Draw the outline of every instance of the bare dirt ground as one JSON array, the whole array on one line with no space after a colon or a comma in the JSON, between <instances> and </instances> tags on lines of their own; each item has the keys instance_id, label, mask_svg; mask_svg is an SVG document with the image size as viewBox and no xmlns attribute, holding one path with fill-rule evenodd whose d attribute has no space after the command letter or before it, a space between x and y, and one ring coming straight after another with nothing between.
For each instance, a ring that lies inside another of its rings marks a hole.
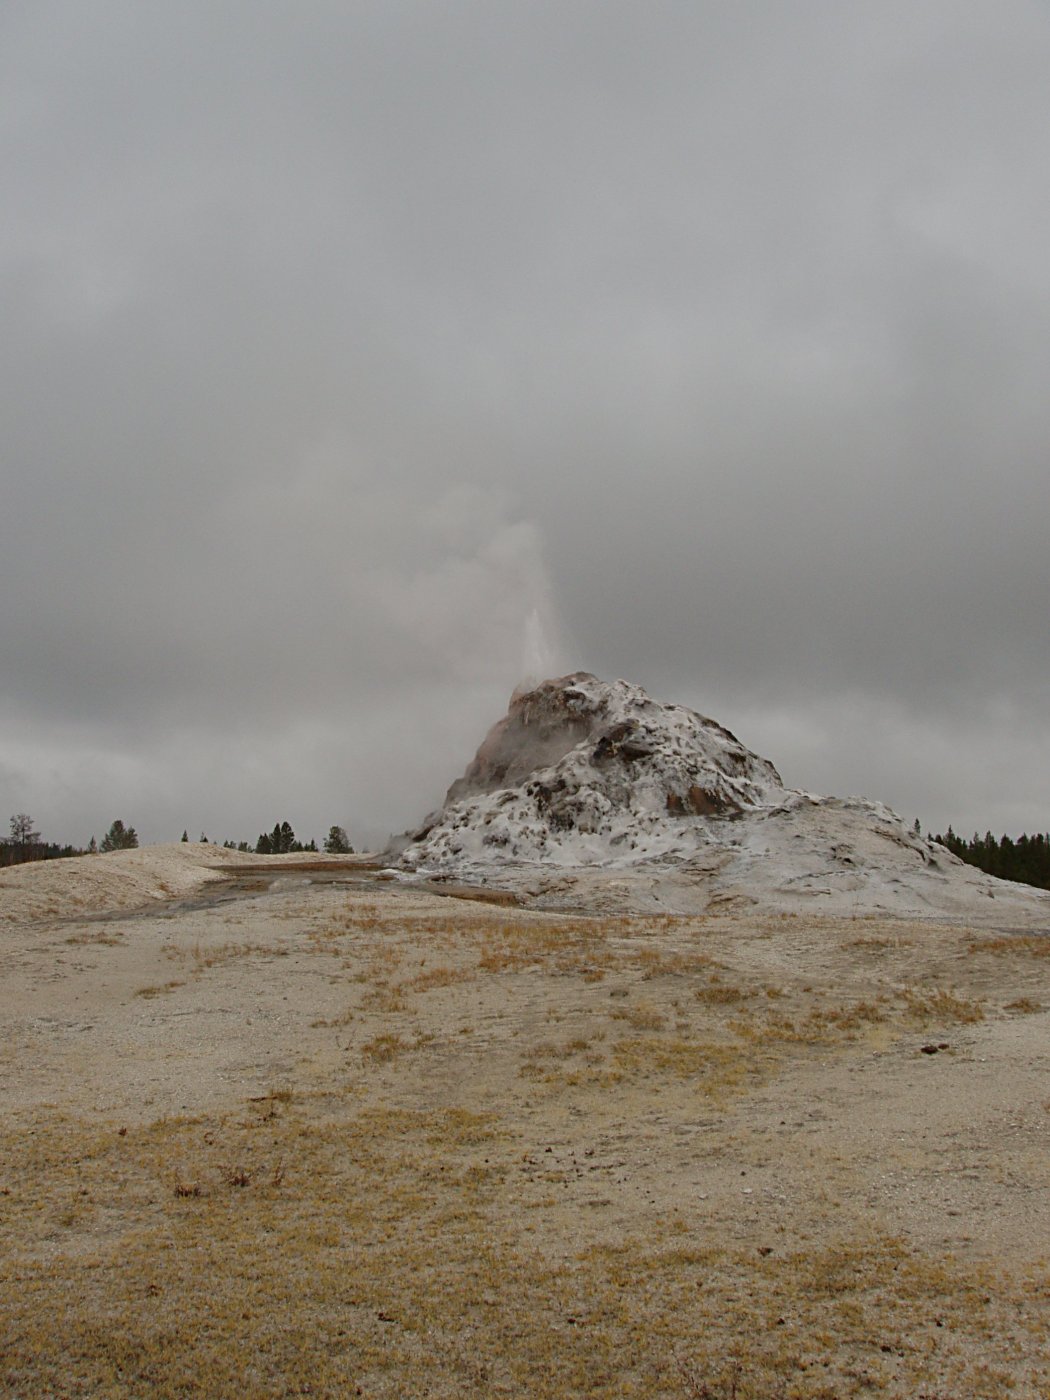
<instances>
[{"instance_id":1,"label":"bare dirt ground","mask_svg":"<svg viewBox=\"0 0 1050 1400\"><path fill-rule=\"evenodd\" d=\"M711 1397L1050 1397L1050 1039L1050 935L916 921L756 913L682 918L541 913L380 884L350 865L306 870L190 847L5 873L0 886L0 1393L22 1396ZM222 859L241 882L201 888L204 862Z\"/></svg>"}]
</instances>

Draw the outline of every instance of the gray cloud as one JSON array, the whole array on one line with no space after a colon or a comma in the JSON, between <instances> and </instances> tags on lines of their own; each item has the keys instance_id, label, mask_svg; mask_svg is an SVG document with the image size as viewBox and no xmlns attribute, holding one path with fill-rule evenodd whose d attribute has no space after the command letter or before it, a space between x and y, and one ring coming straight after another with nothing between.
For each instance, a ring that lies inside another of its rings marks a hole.
<instances>
[{"instance_id":1,"label":"gray cloud","mask_svg":"<svg viewBox=\"0 0 1050 1400\"><path fill-rule=\"evenodd\" d=\"M249 839L280 814L319 836L335 820L373 835L411 821L441 794L521 675L529 616L542 616L552 664L619 674L716 715L804 787L866 791L936 825L1048 826L1036 757L1046 752L1045 376L1050 340L1045 154L1050 15L1022 3L738 4L404 4L355 5L8 6L0 22L0 273L4 510L0 519L0 790L56 838L82 840L120 813L153 840L196 826Z\"/></svg>"}]
</instances>

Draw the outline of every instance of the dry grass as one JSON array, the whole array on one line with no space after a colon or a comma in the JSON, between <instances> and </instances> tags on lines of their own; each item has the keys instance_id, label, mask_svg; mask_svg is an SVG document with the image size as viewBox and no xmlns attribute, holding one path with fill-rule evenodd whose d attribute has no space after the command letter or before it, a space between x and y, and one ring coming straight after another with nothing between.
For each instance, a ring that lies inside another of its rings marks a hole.
<instances>
[{"instance_id":1,"label":"dry grass","mask_svg":"<svg viewBox=\"0 0 1050 1400\"><path fill-rule=\"evenodd\" d=\"M69 936L65 940L66 944L76 946L108 946L115 947L125 945L128 937L122 931L116 930L101 931L83 930Z\"/></svg>"},{"instance_id":2,"label":"dry grass","mask_svg":"<svg viewBox=\"0 0 1050 1400\"><path fill-rule=\"evenodd\" d=\"M404 986L400 984L389 985L384 982L376 985L363 995L360 1005L362 1010L384 1015L405 1012L409 1006Z\"/></svg>"},{"instance_id":3,"label":"dry grass","mask_svg":"<svg viewBox=\"0 0 1050 1400\"><path fill-rule=\"evenodd\" d=\"M177 989L186 985L184 981L176 979L172 979L163 984L151 985L139 989L135 992L135 996L147 999L151 999L168 994Z\"/></svg>"},{"instance_id":4,"label":"dry grass","mask_svg":"<svg viewBox=\"0 0 1050 1400\"><path fill-rule=\"evenodd\" d=\"M811 1242L784 1240L747 1252L704 1231L700 1220L653 1218L645 1234L554 1253L519 1227L521 1137L495 1115L454 1108L433 1112L366 1110L297 1100L269 1113L165 1120L128 1132L72 1121L41 1121L3 1141L5 1205L0 1390L18 1396L292 1396L616 1398L719 1397L808 1400L871 1395L1007 1396L1016 1392L1016 1356L1045 1356L1047 1279L1014 1280L911 1250L900 1240L874 1234ZM530 1175L536 1191L560 1191L564 1173L551 1169ZM719 1047L689 1048L707 1070L719 1059ZM1046 1366L1033 1362L1033 1384L1047 1384Z\"/></svg>"},{"instance_id":5,"label":"dry grass","mask_svg":"<svg viewBox=\"0 0 1050 1400\"><path fill-rule=\"evenodd\" d=\"M677 1037L636 1036L620 1040L612 1046L612 1060L622 1072L649 1079L667 1076L690 1080L701 1093L717 1095L739 1085L747 1073L746 1061L735 1044L698 1041Z\"/></svg>"},{"instance_id":6,"label":"dry grass","mask_svg":"<svg viewBox=\"0 0 1050 1400\"><path fill-rule=\"evenodd\" d=\"M322 1017L314 1019L310 1023L311 1029L332 1028L342 1028L351 1024L356 1018L355 1009L351 1007L338 1014L330 1017Z\"/></svg>"},{"instance_id":7,"label":"dry grass","mask_svg":"<svg viewBox=\"0 0 1050 1400\"><path fill-rule=\"evenodd\" d=\"M667 1018L663 1012L649 1001L644 1001L636 1005L617 1009L612 1012L612 1019L626 1021L633 1029L643 1031L661 1030L665 1027Z\"/></svg>"},{"instance_id":8,"label":"dry grass","mask_svg":"<svg viewBox=\"0 0 1050 1400\"><path fill-rule=\"evenodd\" d=\"M361 1046L361 1054L368 1061L375 1063L388 1063L395 1059L401 1054L413 1047L399 1035L391 1033L384 1033L374 1037Z\"/></svg>"},{"instance_id":9,"label":"dry grass","mask_svg":"<svg viewBox=\"0 0 1050 1400\"><path fill-rule=\"evenodd\" d=\"M1002 937L977 939L970 942L968 950L971 954L994 955L1015 954L1035 958L1050 958L1050 936L1014 935Z\"/></svg>"},{"instance_id":10,"label":"dry grass","mask_svg":"<svg viewBox=\"0 0 1050 1400\"><path fill-rule=\"evenodd\" d=\"M447 966L439 966L421 972L406 982L407 989L417 992L425 992L454 985L475 979L476 973L475 969Z\"/></svg>"},{"instance_id":11,"label":"dry grass","mask_svg":"<svg viewBox=\"0 0 1050 1400\"><path fill-rule=\"evenodd\" d=\"M646 980L665 977L684 977L699 974L714 965L714 959L709 955L696 952L686 953L669 951L663 948L643 945L632 955L625 957L627 964L636 966Z\"/></svg>"},{"instance_id":12,"label":"dry grass","mask_svg":"<svg viewBox=\"0 0 1050 1400\"><path fill-rule=\"evenodd\" d=\"M1019 1014L1036 1014L1044 1009L1042 1004L1028 997L1021 997L1006 1004L1004 1009Z\"/></svg>"},{"instance_id":13,"label":"dry grass","mask_svg":"<svg viewBox=\"0 0 1050 1400\"><path fill-rule=\"evenodd\" d=\"M934 1024L974 1024L984 1019L984 1009L979 1001L958 996L953 992L942 989L924 989L920 991L906 989L903 994L908 1019L923 1026Z\"/></svg>"},{"instance_id":14,"label":"dry grass","mask_svg":"<svg viewBox=\"0 0 1050 1400\"><path fill-rule=\"evenodd\" d=\"M712 978L711 982L706 985L695 988L694 995L700 1001L710 1006L723 1006L734 1005L754 995L754 991L723 983L719 980Z\"/></svg>"},{"instance_id":15,"label":"dry grass","mask_svg":"<svg viewBox=\"0 0 1050 1400\"><path fill-rule=\"evenodd\" d=\"M24 1397L356 1396L377 1400L506 1396L545 1400L846 1400L1050 1396L1050 1282L1043 1272L993 1268L867 1224L887 1214L841 1208L852 1164L781 1124L780 1086L798 1085L800 1069L869 1062L867 1038L914 1044L915 1025L979 1024L984 1009L1033 986L996 990L960 935L926 967L915 931L880 925L844 952L846 927L799 921L567 919L462 903L442 913L381 899L308 915L313 932L272 945L202 940L178 952L196 978L218 965L282 988L295 965L266 966L283 947L308 954L309 1011L291 1028L289 1067L260 1082L282 1084L224 1109L137 1123L60 1116L44 1108L0 1126L0 1394ZM755 948L797 931L817 950L808 963L760 957ZM796 1198L779 1196L792 1152ZM1005 1008L1020 1015L1040 1008L1020 995ZM753 1116L770 1099L773 1122Z\"/></svg>"},{"instance_id":16,"label":"dry grass","mask_svg":"<svg viewBox=\"0 0 1050 1400\"><path fill-rule=\"evenodd\" d=\"M731 1025L744 1038L758 1041L768 1046L797 1044L826 1046L853 1040L856 1032L864 1026L883 1022L888 1018L884 1006L862 1002L836 1007L817 1007L795 1017L772 1011L751 1019L735 1018Z\"/></svg>"},{"instance_id":17,"label":"dry grass","mask_svg":"<svg viewBox=\"0 0 1050 1400\"><path fill-rule=\"evenodd\" d=\"M207 945L198 941L186 948L170 942L164 946L164 955L172 961L191 961L194 973L200 974L209 969L225 965L243 959L288 957L291 949L280 944L266 944L230 941Z\"/></svg>"}]
</instances>

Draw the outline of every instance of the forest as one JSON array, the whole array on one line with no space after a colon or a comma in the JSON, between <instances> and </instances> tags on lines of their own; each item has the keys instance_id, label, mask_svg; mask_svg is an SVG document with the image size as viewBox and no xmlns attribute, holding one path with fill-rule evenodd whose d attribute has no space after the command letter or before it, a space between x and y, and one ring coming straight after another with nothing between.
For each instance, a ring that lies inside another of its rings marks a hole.
<instances>
[{"instance_id":1,"label":"forest","mask_svg":"<svg viewBox=\"0 0 1050 1400\"><path fill-rule=\"evenodd\" d=\"M983 837L976 833L969 842L957 836L949 824L947 832L932 838L966 862L996 877L1050 890L1050 834L1022 835L1016 839L1004 834L997 839L989 830Z\"/></svg>"}]
</instances>

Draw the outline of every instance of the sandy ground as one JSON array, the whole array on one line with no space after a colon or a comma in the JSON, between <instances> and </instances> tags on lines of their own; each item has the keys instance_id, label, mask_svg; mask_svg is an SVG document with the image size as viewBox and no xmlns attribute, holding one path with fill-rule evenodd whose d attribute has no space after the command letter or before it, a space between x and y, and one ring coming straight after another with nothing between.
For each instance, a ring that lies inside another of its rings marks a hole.
<instances>
[{"instance_id":1,"label":"sandy ground","mask_svg":"<svg viewBox=\"0 0 1050 1400\"><path fill-rule=\"evenodd\" d=\"M0 1392L21 1395L233 1395L1050 1396L1050 1292L1050 937L1038 930L794 914L598 918L506 908L384 884L350 864L268 862L186 845L7 872L0 881Z\"/></svg>"}]
</instances>

